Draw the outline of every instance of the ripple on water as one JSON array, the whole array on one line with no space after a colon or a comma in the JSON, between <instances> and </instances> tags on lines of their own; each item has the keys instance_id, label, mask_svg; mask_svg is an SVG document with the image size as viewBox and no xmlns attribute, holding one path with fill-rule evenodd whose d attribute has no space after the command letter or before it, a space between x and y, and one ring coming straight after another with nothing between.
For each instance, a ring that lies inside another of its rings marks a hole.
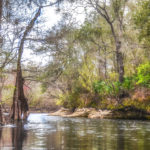
<instances>
[{"instance_id":1,"label":"ripple on water","mask_svg":"<svg viewBox=\"0 0 150 150\"><path fill-rule=\"evenodd\" d=\"M123 150L125 146L127 150L132 150L136 149L137 144L143 150L149 150L150 144L148 141L150 141L150 122L146 121L124 120L93 119L81 118L65 118L54 116L48 116L48 114L36 114L30 114L28 118L27 122L23 123L24 124L12 125L12 124L4 126L4 128L1 128L2 132L2 140L10 143L14 140L10 139L18 136L18 139L20 139L21 144L19 142L15 142L15 147L22 144L23 146L22 150L48 150L52 149L59 150L71 150L76 149L97 150L99 149L104 150L106 146L110 150L117 150L116 149ZM0 150L7 150L7 144L3 144L3 146L0 146ZM8 136L10 133L10 137ZM10 149L12 150L12 146ZM1 145L1 140L0 143Z\"/></svg>"},{"instance_id":2,"label":"ripple on water","mask_svg":"<svg viewBox=\"0 0 150 150\"><path fill-rule=\"evenodd\" d=\"M13 128L18 127L14 124L10 124L2 126L4 128Z\"/></svg>"}]
</instances>

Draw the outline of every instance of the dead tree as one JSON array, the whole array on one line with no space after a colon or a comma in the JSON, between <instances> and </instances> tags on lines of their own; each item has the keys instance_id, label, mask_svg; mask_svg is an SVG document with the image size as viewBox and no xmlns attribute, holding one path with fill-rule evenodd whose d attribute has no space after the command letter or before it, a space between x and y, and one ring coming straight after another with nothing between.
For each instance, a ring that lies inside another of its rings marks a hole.
<instances>
[{"instance_id":1,"label":"dead tree","mask_svg":"<svg viewBox=\"0 0 150 150\"><path fill-rule=\"evenodd\" d=\"M31 20L27 26L24 32L20 42L18 51L17 68L16 79L15 88L13 96L13 102L11 110L11 112L10 116L12 120L18 120L25 119L27 118L28 106L27 98L25 97L23 88L24 82L24 78L22 76L21 62L24 46L24 45L26 38L32 29L37 19L40 15L41 9L41 7L39 7L35 15Z\"/></svg>"}]
</instances>

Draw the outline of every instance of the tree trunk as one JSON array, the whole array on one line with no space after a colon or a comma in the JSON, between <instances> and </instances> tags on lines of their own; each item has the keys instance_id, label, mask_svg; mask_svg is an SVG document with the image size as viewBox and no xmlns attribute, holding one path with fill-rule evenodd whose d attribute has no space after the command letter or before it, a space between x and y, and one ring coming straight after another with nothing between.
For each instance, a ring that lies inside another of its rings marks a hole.
<instances>
[{"instance_id":1,"label":"tree trunk","mask_svg":"<svg viewBox=\"0 0 150 150\"><path fill-rule=\"evenodd\" d=\"M121 49L122 44L121 41L122 37L123 39L122 33L123 29L122 25L122 21L120 21L120 17L119 19L117 15L117 18L115 20L117 21L118 25L117 29L114 28L114 24L112 23L115 22L111 20L111 17L110 17L108 12L105 6L102 6L98 4L98 1L95 2L95 7L91 0L90 1L91 5L95 8L100 15L104 18L110 27L112 33L113 39L114 37L115 47L116 60L117 66L117 71L119 75L119 79L120 83L122 83L124 79L124 70L123 55ZM117 10L117 14L118 12L120 10ZM106 2L105 0L105 4L106 6Z\"/></svg>"},{"instance_id":2,"label":"tree trunk","mask_svg":"<svg viewBox=\"0 0 150 150\"><path fill-rule=\"evenodd\" d=\"M22 76L21 61L22 55L23 53L24 43L26 39L26 38L30 32L33 27L35 23L35 22L40 15L41 9L41 7L39 7L39 8L35 15L31 20L25 30L22 37L19 47L18 52L17 69L16 79L15 88L13 96L13 103L10 116L12 120L18 120L25 119L27 118L28 106L27 99L24 94L23 86L24 84L24 80Z\"/></svg>"},{"instance_id":3,"label":"tree trunk","mask_svg":"<svg viewBox=\"0 0 150 150\"><path fill-rule=\"evenodd\" d=\"M122 52L120 51L121 49L121 41L116 41L116 57L117 65L117 69L119 76L119 82L122 83L123 83L124 79L124 69L123 56Z\"/></svg>"},{"instance_id":4,"label":"tree trunk","mask_svg":"<svg viewBox=\"0 0 150 150\"><path fill-rule=\"evenodd\" d=\"M22 76L22 72L20 64L20 62L17 66L17 71L16 80L14 93L13 98L12 112L11 117L12 120L17 120L26 119L27 116L28 106L27 100L24 94L23 86L24 84L24 80Z\"/></svg>"}]
</instances>

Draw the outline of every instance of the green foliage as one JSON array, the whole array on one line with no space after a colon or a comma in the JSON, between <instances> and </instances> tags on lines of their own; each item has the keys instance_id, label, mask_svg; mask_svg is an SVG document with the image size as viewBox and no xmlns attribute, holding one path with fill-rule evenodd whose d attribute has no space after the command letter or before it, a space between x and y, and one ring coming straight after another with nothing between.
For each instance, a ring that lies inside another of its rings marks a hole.
<instances>
[{"instance_id":1,"label":"green foliage","mask_svg":"<svg viewBox=\"0 0 150 150\"><path fill-rule=\"evenodd\" d=\"M141 110L144 110L150 112L150 101L144 101L146 102L140 101L129 99L125 99L123 102L123 107L131 106Z\"/></svg>"},{"instance_id":2,"label":"green foliage","mask_svg":"<svg viewBox=\"0 0 150 150\"><path fill-rule=\"evenodd\" d=\"M112 5L112 9L113 11L112 12L114 16L112 17L122 17L124 12L123 13L123 9L122 9L124 6L126 2L126 0L114 0L116 1L113 0L111 1Z\"/></svg>"},{"instance_id":3,"label":"green foliage","mask_svg":"<svg viewBox=\"0 0 150 150\"><path fill-rule=\"evenodd\" d=\"M89 105L90 104L94 106L95 104L92 100L91 96L94 92L93 87L93 82L98 79L97 73L97 69L95 68L95 64L93 63L91 58L89 57L87 57L85 61L84 59L82 66L78 69L78 76L75 81L74 76L73 79L70 79L70 77L67 78L69 83L71 83L70 88L70 90L65 92L65 93L59 95L59 98L57 104L68 108L85 107ZM70 75L71 77L71 72ZM90 97L89 95L90 93Z\"/></svg>"},{"instance_id":4,"label":"green foliage","mask_svg":"<svg viewBox=\"0 0 150 150\"><path fill-rule=\"evenodd\" d=\"M138 85L142 85L146 87L150 88L150 62L147 63L143 64L141 64L137 69L137 83Z\"/></svg>"},{"instance_id":5,"label":"green foliage","mask_svg":"<svg viewBox=\"0 0 150 150\"><path fill-rule=\"evenodd\" d=\"M71 108L70 109L79 107L80 103L79 102L79 97L80 91L79 93L78 89L76 89L72 91L68 91L59 95L59 98L57 102L57 105L59 105L63 106L67 108Z\"/></svg>"},{"instance_id":6,"label":"green foliage","mask_svg":"<svg viewBox=\"0 0 150 150\"><path fill-rule=\"evenodd\" d=\"M93 89L93 82L98 78L97 73L97 69L96 69L94 64L90 58L87 58L87 61L84 62L82 66L79 70L79 82L80 86L84 88L88 91L92 93Z\"/></svg>"},{"instance_id":7,"label":"green foliage","mask_svg":"<svg viewBox=\"0 0 150 150\"><path fill-rule=\"evenodd\" d=\"M137 27L140 31L140 37L139 35L140 40L145 40L145 42L150 44L150 1L148 0L140 0L138 4L137 10L136 11L133 17L134 19L134 21Z\"/></svg>"},{"instance_id":8,"label":"green foliage","mask_svg":"<svg viewBox=\"0 0 150 150\"><path fill-rule=\"evenodd\" d=\"M94 91L99 93L100 95L105 96L118 96L118 95L120 91L121 90L126 91L128 92L134 88L135 81L135 77L134 76L132 77L126 77L125 76L124 81L121 85L121 83L117 81L102 81L104 80L96 81L93 85Z\"/></svg>"},{"instance_id":9,"label":"green foliage","mask_svg":"<svg viewBox=\"0 0 150 150\"><path fill-rule=\"evenodd\" d=\"M31 92L27 95L26 95L29 101L30 108L31 107L35 107L41 104L42 98L41 88L39 87L37 87L31 90L33 91Z\"/></svg>"},{"instance_id":10,"label":"green foliage","mask_svg":"<svg viewBox=\"0 0 150 150\"><path fill-rule=\"evenodd\" d=\"M8 85L5 85L3 90L2 91L2 99L3 103L4 103L9 106L11 106L12 102L13 95L15 87L15 86L11 84L6 84Z\"/></svg>"},{"instance_id":11,"label":"green foliage","mask_svg":"<svg viewBox=\"0 0 150 150\"><path fill-rule=\"evenodd\" d=\"M116 81L112 82L104 81L98 81L93 84L93 87L96 93L97 91L100 95L105 96L114 96L118 94L119 92L120 87L120 83Z\"/></svg>"},{"instance_id":12,"label":"green foliage","mask_svg":"<svg viewBox=\"0 0 150 150\"><path fill-rule=\"evenodd\" d=\"M136 81L136 76L134 75L130 77L126 77L125 76L124 81L121 86L122 86L122 88L129 91L130 90L134 89L134 88Z\"/></svg>"},{"instance_id":13,"label":"green foliage","mask_svg":"<svg viewBox=\"0 0 150 150\"><path fill-rule=\"evenodd\" d=\"M41 86L41 92L44 93L45 93L48 87L49 86L45 83L42 83Z\"/></svg>"},{"instance_id":14,"label":"green foliage","mask_svg":"<svg viewBox=\"0 0 150 150\"><path fill-rule=\"evenodd\" d=\"M87 22L86 22L79 31L78 29L75 35L75 39L79 40L83 42L86 41L86 42L89 41L94 41L95 36L97 38L101 36L102 35L102 31L100 27L95 27L91 25L93 24L91 24Z\"/></svg>"}]
</instances>

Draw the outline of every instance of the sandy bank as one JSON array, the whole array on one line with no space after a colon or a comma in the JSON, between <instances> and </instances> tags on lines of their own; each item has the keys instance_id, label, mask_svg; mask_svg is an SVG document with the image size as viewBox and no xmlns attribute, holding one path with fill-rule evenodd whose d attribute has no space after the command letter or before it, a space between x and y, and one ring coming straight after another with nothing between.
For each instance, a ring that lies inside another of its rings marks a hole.
<instances>
[{"instance_id":1,"label":"sandy bank","mask_svg":"<svg viewBox=\"0 0 150 150\"><path fill-rule=\"evenodd\" d=\"M88 108L76 109L73 113L68 110L70 109L62 108L57 111L49 114L49 115L54 116L71 117L85 117L90 118L111 119L150 119L150 114L148 114L145 112L131 108L127 108L118 110L112 110L114 111L108 110L99 110L101 109L96 110L95 108Z\"/></svg>"}]
</instances>

